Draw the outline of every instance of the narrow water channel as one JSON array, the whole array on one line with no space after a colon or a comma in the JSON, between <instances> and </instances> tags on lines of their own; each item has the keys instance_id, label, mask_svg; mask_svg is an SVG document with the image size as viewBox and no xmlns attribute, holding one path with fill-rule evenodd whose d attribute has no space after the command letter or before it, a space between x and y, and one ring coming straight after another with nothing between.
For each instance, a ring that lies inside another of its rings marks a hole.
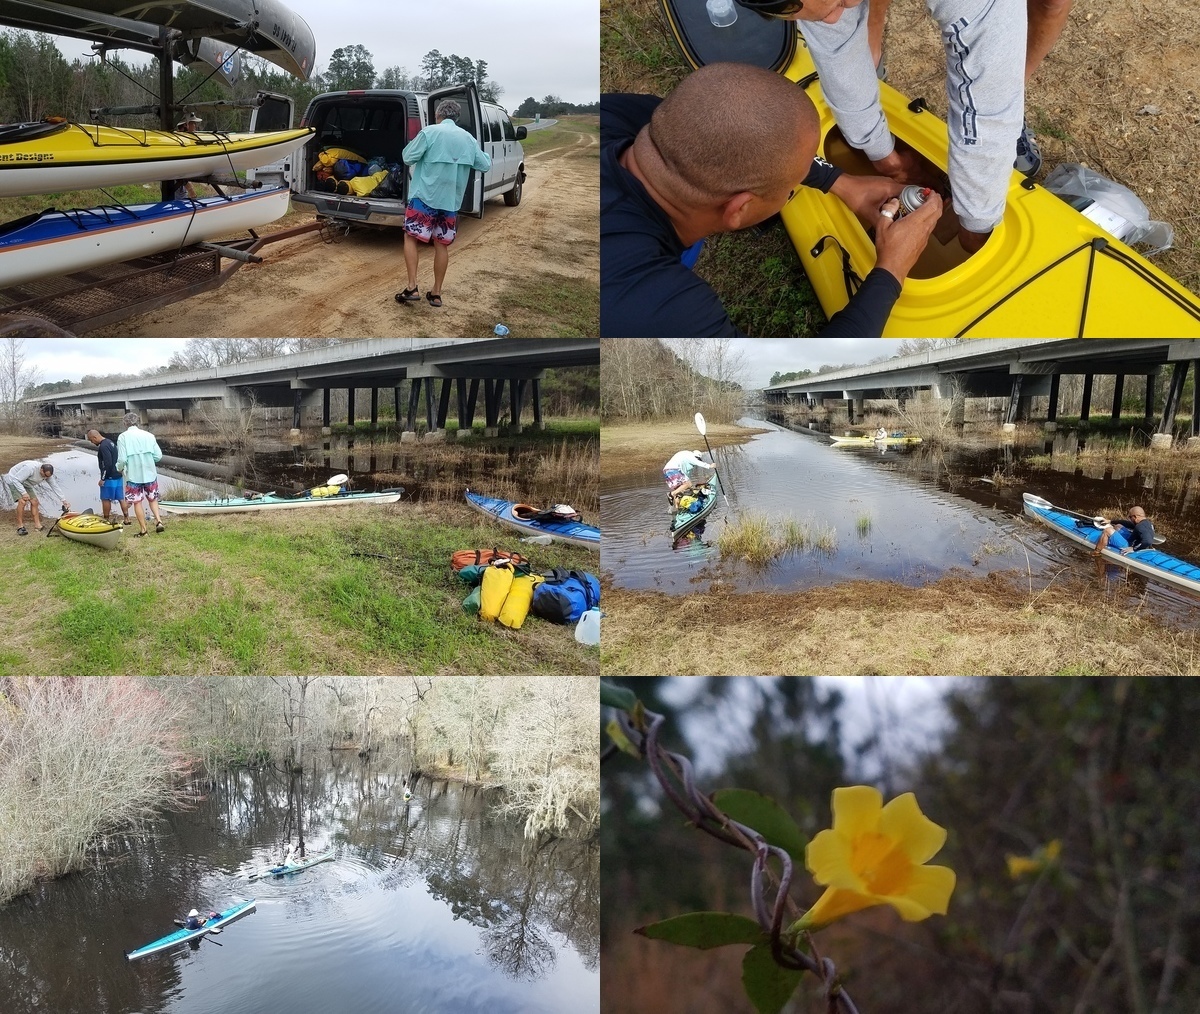
<instances>
[{"instance_id":1,"label":"narrow water channel","mask_svg":"<svg viewBox=\"0 0 1200 1014\"><path fill-rule=\"evenodd\" d=\"M399 770L336 753L302 778L292 779L276 771L240 769L209 784L194 783L190 808L162 815L150 835L117 837L108 842L98 868L44 885L0 909L0 1009L6 1014L90 1012L109 1014L330 1014L430 1014L451 1011L525 1014L599 1011L599 855L594 844L561 842L531 851L516 824L497 816L495 793L420 778L406 804ZM172 922L191 908L221 910L252 897L258 909L209 938L130 962L123 955L175 929ZM285 878L247 881L245 871L276 861L280 841L302 835L309 856L333 848L336 858Z\"/></svg>"},{"instance_id":2,"label":"narrow water channel","mask_svg":"<svg viewBox=\"0 0 1200 1014\"><path fill-rule=\"evenodd\" d=\"M1077 440L1073 434L1058 433L1044 446L1020 449L996 440L959 449L834 447L825 433L793 430L761 419L745 418L740 423L769 430L740 445L716 448L716 461L728 497L708 519L700 536L674 545L668 533L670 515L661 477L655 472L602 475L601 500L605 534L602 568L618 586L681 594L717 586L739 590L798 590L858 579L895 581L914 586L927 583L955 569L978 575L1001 571L1021 574L1035 591L1063 574L1094 580L1100 590L1134 603L1144 597L1155 611L1189 625L1200 621L1200 599L1126 574L1122 568L1097 566L1082 550L1024 516L1021 493L1031 491L1061 506L1092 512L1106 506L1142 503L1169 540L1164 551L1200 563L1200 517L1193 500L1200 491L1200 476L1148 476L1135 468L1057 471L1044 463L1056 442L1065 449ZM716 544L724 525L752 511L779 523L793 518L814 532L830 532L824 544L786 553L762 569L722 559ZM1034 454L1042 457L1037 468L1029 463Z\"/></svg>"}]
</instances>

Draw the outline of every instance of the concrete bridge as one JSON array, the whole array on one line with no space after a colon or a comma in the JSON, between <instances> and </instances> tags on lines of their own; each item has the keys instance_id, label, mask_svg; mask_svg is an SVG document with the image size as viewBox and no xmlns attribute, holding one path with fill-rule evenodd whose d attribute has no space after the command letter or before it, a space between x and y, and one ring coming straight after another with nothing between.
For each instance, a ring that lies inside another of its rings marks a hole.
<instances>
[{"instance_id":1,"label":"concrete bridge","mask_svg":"<svg viewBox=\"0 0 1200 1014\"><path fill-rule=\"evenodd\" d=\"M1115 376L1112 418L1118 418L1126 377L1145 378L1145 418L1154 419L1154 390L1160 369L1171 367L1171 379L1158 427L1158 433L1171 433L1190 363L1200 372L1200 340L1194 339L969 339L952 346L889 359L879 363L831 371L765 388L764 394L770 403L803 402L813 406L825 399L845 400L852 421L863 413L863 399L893 398L902 402L921 390L929 390L934 398L1008 396L1006 423L1028 418L1032 396L1048 396L1047 423L1056 422L1058 412L1060 379L1064 375L1083 375L1082 419L1089 419L1095 375ZM1200 416L1193 392L1192 436L1200 435Z\"/></svg>"},{"instance_id":2,"label":"concrete bridge","mask_svg":"<svg viewBox=\"0 0 1200 1014\"><path fill-rule=\"evenodd\" d=\"M355 391L370 390L369 420L373 427L379 422L379 389L392 388L402 439L414 439L418 414L422 408L428 434L444 434L453 400L460 434L470 433L482 384L486 434L495 436L504 410L517 433L525 401L531 402L535 427L543 424L539 384L545 369L599 364L599 339L371 339L209 369L174 373L26 399L52 414L109 409L146 413L150 409L179 409L185 420L197 402L216 401L240 409L251 405L293 408L293 429L300 429L304 410L320 410L323 429L331 427L331 389L347 390L347 424L355 425ZM399 417L407 394L407 418Z\"/></svg>"}]
</instances>

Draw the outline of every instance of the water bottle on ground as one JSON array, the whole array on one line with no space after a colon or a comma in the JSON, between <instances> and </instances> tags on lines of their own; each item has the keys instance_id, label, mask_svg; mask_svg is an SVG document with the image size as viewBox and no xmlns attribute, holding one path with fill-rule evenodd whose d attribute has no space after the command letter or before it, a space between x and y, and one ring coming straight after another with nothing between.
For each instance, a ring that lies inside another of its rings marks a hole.
<instances>
[{"instance_id":1,"label":"water bottle on ground","mask_svg":"<svg viewBox=\"0 0 1200 1014\"><path fill-rule=\"evenodd\" d=\"M576 640L586 645L600 645L600 624L602 614L600 608L591 608L582 614L577 624L574 635Z\"/></svg>"}]
</instances>

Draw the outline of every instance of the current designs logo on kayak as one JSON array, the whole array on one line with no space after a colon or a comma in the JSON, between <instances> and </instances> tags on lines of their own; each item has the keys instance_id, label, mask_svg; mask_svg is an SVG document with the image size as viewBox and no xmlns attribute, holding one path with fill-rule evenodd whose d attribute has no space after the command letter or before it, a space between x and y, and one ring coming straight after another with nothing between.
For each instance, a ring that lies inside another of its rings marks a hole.
<instances>
[{"instance_id":1,"label":"current designs logo on kayak","mask_svg":"<svg viewBox=\"0 0 1200 1014\"><path fill-rule=\"evenodd\" d=\"M38 163L52 161L56 158L55 154L50 152L13 152L11 153L0 153L0 164L5 163L24 163L29 162Z\"/></svg>"}]
</instances>

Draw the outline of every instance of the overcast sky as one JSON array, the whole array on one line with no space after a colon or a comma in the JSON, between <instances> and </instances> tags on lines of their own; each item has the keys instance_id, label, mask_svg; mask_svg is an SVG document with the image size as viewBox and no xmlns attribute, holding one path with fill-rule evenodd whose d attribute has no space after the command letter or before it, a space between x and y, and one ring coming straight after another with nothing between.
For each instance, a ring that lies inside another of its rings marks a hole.
<instances>
[{"instance_id":1,"label":"overcast sky","mask_svg":"<svg viewBox=\"0 0 1200 1014\"><path fill-rule=\"evenodd\" d=\"M85 375L104 375L118 373L139 373L145 369L167 364L172 354L185 348L187 339L121 339L68 338L64 339L26 339L24 347L26 367L37 370L39 384L63 380L78 381Z\"/></svg>"},{"instance_id":2,"label":"overcast sky","mask_svg":"<svg viewBox=\"0 0 1200 1014\"><path fill-rule=\"evenodd\" d=\"M551 93L574 103L588 103L599 99L599 18L596 0L515 0L506 4L487 0L359 0L351 5L321 0L282 0L309 23L317 42L316 68L324 70L334 49L359 44L371 52L376 73L390 66L402 66L415 74L425 53L435 49L445 54L487 61L489 77L501 86L500 103L511 111L530 95L540 99ZM57 46L69 59L90 54L89 43L60 37ZM141 63L140 55L131 51L126 58Z\"/></svg>"}]
</instances>

